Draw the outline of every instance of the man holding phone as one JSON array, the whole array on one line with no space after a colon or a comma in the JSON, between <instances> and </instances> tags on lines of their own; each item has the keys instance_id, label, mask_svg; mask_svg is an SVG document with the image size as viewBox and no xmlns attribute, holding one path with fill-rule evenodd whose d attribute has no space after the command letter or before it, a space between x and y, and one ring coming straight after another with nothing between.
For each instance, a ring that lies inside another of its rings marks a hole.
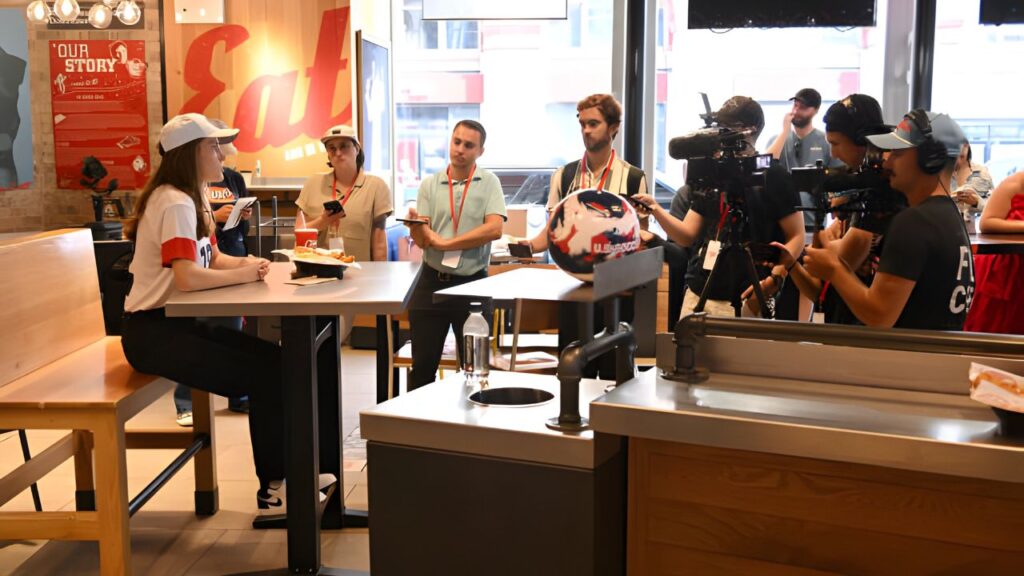
<instances>
[{"instance_id":1,"label":"man holding phone","mask_svg":"<svg viewBox=\"0 0 1024 576\"><path fill-rule=\"evenodd\" d=\"M364 154L354 129L346 124L327 129L321 140L326 150L330 171L316 174L308 178L296 202L299 210L296 220L296 229L310 228L318 230L317 247L345 250L346 254L354 256L356 261L387 260L387 245L385 229L386 219L393 212L391 191L384 181L363 171Z\"/></svg>"},{"instance_id":2,"label":"man holding phone","mask_svg":"<svg viewBox=\"0 0 1024 576\"><path fill-rule=\"evenodd\" d=\"M409 306L409 317L412 340L413 366L407 388L412 390L434 381L449 327L454 330L457 342L461 342L463 325L468 315L467 303L460 301L433 302L433 296L436 291L486 277L492 241L501 237L503 223L506 217L504 198L499 180L490 172L477 166L476 161L483 154L486 132L481 123L471 120L461 120L455 126L450 140L449 164L446 170L426 178L420 184L416 208L410 208L406 224L415 243L424 251L423 264Z\"/></svg>"}]
</instances>

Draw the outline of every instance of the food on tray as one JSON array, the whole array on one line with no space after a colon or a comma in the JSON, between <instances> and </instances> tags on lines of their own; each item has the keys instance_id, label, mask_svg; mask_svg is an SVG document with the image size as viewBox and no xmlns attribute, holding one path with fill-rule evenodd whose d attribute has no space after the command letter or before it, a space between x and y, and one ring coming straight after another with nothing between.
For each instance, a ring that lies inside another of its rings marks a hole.
<instances>
[{"instance_id":1,"label":"food on tray","mask_svg":"<svg viewBox=\"0 0 1024 576\"><path fill-rule=\"evenodd\" d=\"M972 389L975 389L981 383L986 381L1007 391L1016 394L1024 395L1024 390L1019 384L1016 378L1005 372L998 370L985 368L979 371L971 380Z\"/></svg>"},{"instance_id":2,"label":"food on tray","mask_svg":"<svg viewBox=\"0 0 1024 576\"><path fill-rule=\"evenodd\" d=\"M294 251L294 256L304 260L332 264L339 262L350 264L355 261L355 257L351 255L347 255L341 250L328 250L320 248L312 248L301 246L297 246Z\"/></svg>"},{"instance_id":3,"label":"food on tray","mask_svg":"<svg viewBox=\"0 0 1024 576\"><path fill-rule=\"evenodd\" d=\"M969 374L971 385L971 398L979 402L995 407L1016 412L1024 412L1024 379L1008 372L991 367L976 363L971 363Z\"/></svg>"}]
</instances>

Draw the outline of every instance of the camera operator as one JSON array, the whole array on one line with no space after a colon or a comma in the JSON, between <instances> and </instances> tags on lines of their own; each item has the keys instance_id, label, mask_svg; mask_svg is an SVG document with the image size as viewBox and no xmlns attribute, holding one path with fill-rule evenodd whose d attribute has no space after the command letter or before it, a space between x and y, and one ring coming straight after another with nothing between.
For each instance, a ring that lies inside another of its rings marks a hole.
<instances>
[{"instance_id":1,"label":"camera operator","mask_svg":"<svg viewBox=\"0 0 1024 576\"><path fill-rule=\"evenodd\" d=\"M830 200L838 217L828 229L814 233L814 247L827 246L838 254L841 261L846 262L865 285L870 285L880 256L886 232L894 215L906 207L906 198L893 189L882 172L877 149L869 156L867 135L887 132L878 102L869 95L853 94L831 105L824 117L827 136L833 155L850 168L828 169L820 188L826 192L840 193ZM826 323L860 324L832 286L812 276L796 261L783 254L783 262L791 280L804 296L820 303Z\"/></svg>"},{"instance_id":2,"label":"camera operator","mask_svg":"<svg viewBox=\"0 0 1024 576\"><path fill-rule=\"evenodd\" d=\"M727 234L724 229L728 218L726 192L695 190L690 207L683 219L678 219L662 208L648 195L639 195L635 198L648 208L672 240L682 246L693 246L693 254L688 264L686 276L687 293L684 297L682 315L693 312L708 281L709 271L717 266L713 283L707 287L708 300L705 305L705 313L721 316L737 316L741 310L740 295L750 284L743 252L739 249L731 252L719 262L718 251ZM802 216L793 208L800 203L788 175L783 168L773 163L764 173L764 188L759 190L749 183L744 184L746 237L742 241L755 240L762 242L779 241L794 258L802 251L804 244L804 229ZM735 154L737 158L749 158L756 155L754 144L764 125L764 116L760 105L748 96L734 96L727 101L715 115L719 127L744 132L742 149ZM769 276L761 281L761 288L775 292L781 285L781 265L776 265Z\"/></svg>"},{"instance_id":3,"label":"camera operator","mask_svg":"<svg viewBox=\"0 0 1024 576\"><path fill-rule=\"evenodd\" d=\"M831 283L855 316L867 326L949 330L961 330L974 291L974 272L970 242L956 205L949 195L948 186L961 145L966 139L959 126L947 115L913 109L890 134L867 136L868 142L889 152L883 166L890 173L890 185L907 198L909 206L892 219L876 273L870 286L866 286L832 250L808 248L804 264L809 273Z\"/></svg>"}]
</instances>

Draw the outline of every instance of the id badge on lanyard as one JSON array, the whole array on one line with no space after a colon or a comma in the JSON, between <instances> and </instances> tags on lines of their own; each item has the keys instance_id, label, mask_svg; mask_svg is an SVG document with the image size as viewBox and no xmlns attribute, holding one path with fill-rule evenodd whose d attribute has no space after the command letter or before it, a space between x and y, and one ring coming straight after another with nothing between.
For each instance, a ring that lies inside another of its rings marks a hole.
<instances>
[{"instance_id":1,"label":"id badge on lanyard","mask_svg":"<svg viewBox=\"0 0 1024 576\"><path fill-rule=\"evenodd\" d=\"M457 237L458 233L459 223L464 212L464 206L469 193L470 186L474 175L476 166L474 165L466 179L458 214L455 210L454 193L454 188L449 166L447 172L449 188L449 193L451 216L454 230L453 237ZM453 269L457 268L461 262L462 250L444 251L441 263L445 267Z\"/></svg>"}]
</instances>

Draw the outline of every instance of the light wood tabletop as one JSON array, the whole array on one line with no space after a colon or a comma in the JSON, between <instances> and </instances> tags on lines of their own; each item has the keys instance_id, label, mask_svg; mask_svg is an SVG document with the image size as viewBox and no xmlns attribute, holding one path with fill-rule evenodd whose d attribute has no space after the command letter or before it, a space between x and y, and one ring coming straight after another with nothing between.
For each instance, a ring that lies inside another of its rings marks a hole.
<instances>
[{"instance_id":1,"label":"light wood tabletop","mask_svg":"<svg viewBox=\"0 0 1024 576\"><path fill-rule=\"evenodd\" d=\"M342 279L308 286L286 284L294 267L292 263L272 263L270 271L264 282L253 282L209 290L190 292L178 292L171 296L166 305L167 316L327 316L350 312L369 314L396 314L403 311L411 294L413 284L419 269L419 263L403 262L365 262L360 264L361 268L348 268Z\"/></svg>"}]
</instances>

